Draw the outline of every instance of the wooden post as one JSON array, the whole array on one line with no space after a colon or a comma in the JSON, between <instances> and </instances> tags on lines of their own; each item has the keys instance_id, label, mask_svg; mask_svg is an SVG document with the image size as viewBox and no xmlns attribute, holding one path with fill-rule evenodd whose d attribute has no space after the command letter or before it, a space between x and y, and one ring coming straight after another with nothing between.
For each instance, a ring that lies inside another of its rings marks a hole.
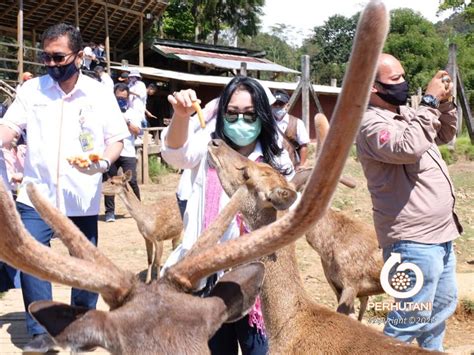
<instances>
[{"instance_id":1,"label":"wooden post","mask_svg":"<svg viewBox=\"0 0 474 355\"><path fill-rule=\"evenodd\" d=\"M32 29L32 47L36 49L36 45L37 39L36 30L34 29ZM33 56L32 60L33 62L37 62L38 57L37 55L37 51L35 50L33 50ZM33 74L36 74L37 70L35 65L33 68Z\"/></svg>"},{"instance_id":2,"label":"wooden post","mask_svg":"<svg viewBox=\"0 0 474 355\"><path fill-rule=\"evenodd\" d=\"M79 9L78 0L74 0L75 4L75 19L76 29L79 30L80 30L79 15Z\"/></svg>"},{"instance_id":3,"label":"wooden post","mask_svg":"<svg viewBox=\"0 0 474 355\"><path fill-rule=\"evenodd\" d=\"M467 98L461 76L459 74L459 69L456 65L457 77L457 89L459 92L459 97L460 107L462 107L463 113L465 120L466 128L470 137L471 144L474 144L474 121Z\"/></svg>"},{"instance_id":4,"label":"wooden post","mask_svg":"<svg viewBox=\"0 0 474 355\"><path fill-rule=\"evenodd\" d=\"M144 65L144 49L143 40L144 42L143 35L143 16L140 16L140 25L139 23L140 29L139 50L139 66L143 67Z\"/></svg>"},{"instance_id":5,"label":"wooden post","mask_svg":"<svg viewBox=\"0 0 474 355\"><path fill-rule=\"evenodd\" d=\"M457 61L456 54L457 48L456 44L452 43L449 46L449 52L448 63L446 69L450 76L452 80L453 84L452 95L457 102L459 108L459 102L457 92L457 71L456 69L457 65ZM461 135L462 127L462 110L458 110L457 115L457 136ZM454 137L453 141L456 139Z\"/></svg>"},{"instance_id":6,"label":"wooden post","mask_svg":"<svg viewBox=\"0 0 474 355\"><path fill-rule=\"evenodd\" d=\"M110 75L110 49L109 32L108 13L108 0L106 0L105 3L104 9L105 13L105 32L106 36L105 41L106 60L107 64L107 71Z\"/></svg>"},{"instance_id":7,"label":"wooden post","mask_svg":"<svg viewBox=\"0 0 474 355\"><path fill-rule=\"evenodd\" d=\"M20 83L23 75L24 68L23 65L24 65L23 60L24 47L23 38L23 0L18 0L18 6L19 8L17 18L17 36L18 50L17 54L18 66L17 68L18 72L18 80Z\"/></svg>"},{"instance_id":8,"label":"wooden post","mask_svg":"<svg viewBox=\"0 0 474 355\"><path fill-rule=\"evenodd\" d=\"M241 62L240 71L240 75L243 76L247 76L247 63L245 62Z\"/></svg>"},{"instance_id":9,"label":"wooden post","mask_svg":"<svg viewBox=\"0 0 474 355\"><path fill-rule=\"evenodd\" d=\"M142 178L143 184L148 184L149 182L149 176L148 155L148 150L149 138L148 131L144 130L143 138L142 143L143 141L142 160L143 167L142 174Z\"/></svg>"},{"instance_id":10,"label":"wooden post","mask_svg":"<svg viewBox=\"0 0 474 355\"><path fill-rule=\"evenodd\" d=\"M310 74L310 66L309 55L303 55L302 58L302 66L301 64L302 72L302 93L301 91L302 99L302 118L308 132L310 128L309 123L309 116L310 112L309 107L309 96Z\"/></svg>"}]
</instances>

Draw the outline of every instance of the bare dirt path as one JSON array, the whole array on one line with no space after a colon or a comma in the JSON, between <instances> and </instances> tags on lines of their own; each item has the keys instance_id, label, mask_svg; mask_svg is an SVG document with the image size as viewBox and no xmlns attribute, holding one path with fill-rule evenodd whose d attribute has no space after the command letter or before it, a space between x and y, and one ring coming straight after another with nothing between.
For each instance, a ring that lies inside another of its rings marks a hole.
<instances>
[{"instance_id":1,"label":"bare dirt path","mask_svg":"<svg viewBox=\"0 0 474 355\"><path fill-rule=\"evenodd\" d=\"M144 242L137 229L135 222L127 213L121 202L117 198L117 220L113 223L104 223L102 214L99 224L100 239L99 248L119 266L144 276L146 272L146 255ZM11 290L0 299L0 354L21 354L21 348L27 340L24 328L22 299L19 290ZM334 294L326 282L318 256L304 240L300 239L297 243L298 260L305 286L317 302L335 309L336 301ZM358 186L354 191L340 186L333 201L333 207L349 212L356 217L370 221L370 199L358 164L351 158L345 170L358 181ZM464 312L450 319L445 344L446 348L450 353L461 354L474 354L474 317ZM474 265L468 262L474 260L474 239L462 238L456 242L457 246L460 297L474 301ZM145 203L159 200L162 195L174 195L179 175L171 174L161 178L159 184L140 186ZM461 213L461 219L468 228L474 228L472 207L474 195L473 189L461 189L457 202L467 209ZM460 172L460 180L464 175L471 175L474 170L474 162L452 167L453 171ZM54 286L54 293L57 300L68 303L69 289L63 286ZM53 240L53 248L66 252L58 240ZM170 245L165 242L164 261L170 251ZM98 308L107 309L102 301ZM93 353L102 352L98 350Z\"/></svg>"}]
</instances>

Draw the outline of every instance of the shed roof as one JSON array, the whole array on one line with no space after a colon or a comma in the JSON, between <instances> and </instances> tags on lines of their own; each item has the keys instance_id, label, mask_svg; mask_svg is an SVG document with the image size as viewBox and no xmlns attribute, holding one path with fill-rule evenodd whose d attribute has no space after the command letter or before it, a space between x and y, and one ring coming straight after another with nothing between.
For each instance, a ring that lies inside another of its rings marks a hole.
<instances>
[{"instance_id":1,"label":"shed roof","mask_svg":"<svg viewBox=\"0 0 474 355\"><path fill-rule=\"evenodd\" d=\"M151 79L168 81L171 80L176 80L188 83L203 84L210 85L225 86L233 77L206 75L200 75L166 70L150 67L138 67L134 66L133 68L138 70L144 77ZM296 89L298 82L281 82L258 80L271 89L281 89L293 91ZM322 85L313 85L314 92L332 95L338 95L342 88ZM117 70L129 70L133 67L112 66L111 68Z\"/></svg>"},{"instance_id":2,"label":"shed roof","mask_svg":"<svg viewBox=\"0 0 474 355\"><path fill-rule=\"evenodd\" d=\"M76 1L78 6L79 27L84 40L101 42L105 41L105 6L108 10L109 34L111 46L121 50L129 49L138 41L140 33L140 17L142 18L145 29L152 24L153 19L161 16L168 4L168 0L44 0L23 0L23 26L25 35L29 37L34 29L38 35L50 26L62 22L76 24ZM2 20L0 26L0 33L16 33L17 28L18 0L1 0L0 5L0 16Z\"/></svg>"},{"instance_id":3,"label":"shed roof","mask_svg":"<svg viewBox=\"0 0 474 355\"><path fill-rule=\"evenodd\" d=\"M244 62L247 66L247 70L256 71L263 71L287 73L298 73L300 72L275 63L267 59L250 56L231 53L225 53L221 51L213 50L202 50L190 48L176 47L158 44L154 44L152 48L164 56L189 62L199 65L212 68L219 68L231 70L237 70L241 68L241 63Z\"/></svg>"}]
</instances>

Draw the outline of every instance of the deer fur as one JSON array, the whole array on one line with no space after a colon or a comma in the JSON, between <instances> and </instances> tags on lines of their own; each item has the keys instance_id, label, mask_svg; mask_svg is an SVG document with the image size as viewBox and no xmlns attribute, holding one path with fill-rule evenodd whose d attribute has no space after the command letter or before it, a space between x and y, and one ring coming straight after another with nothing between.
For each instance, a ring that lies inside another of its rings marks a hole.
<instances>
[{"instance_id":1,"label":"deer fur","mask_svg":"<svg viewBox=\"0 0 474 355\"><path fill-rule=\"evenodd\" d=\"M325 213L336 187L368 100L369 89L375 76L376 65L388 28L388 14L382 2L372 0L361 14L345 82L332 118L333 122L315 168L296 207L281 218L272 223L241 237L198 250L193 250L176 264L167 269L162 277L148 284L140 282L129 272L121 270L89 242L73 223L39 194L32 183L26 186L31 201L43 219L48 223L68 249L70 255L60 254L39 243L26 231L5 186L0 183L0 258L12 266L41 278L100 293L111 307L109 312L85 309L49 301L40 301L30 304L29 311L45 328L59 345L77 352L100 346L115 354L135 353L138 349L141 354L209 354L207 341L225 321L235 321L244 315L253 304L263 281L264 272L263 265L257 262L247 263L291 244ZM271 205L274 210L287 208L296 196L294 189L278 186L274 189L264 184L256 169L247 169L237 159L234 166L240 174L245 170L245 182L253 181L255 185L241 185L243 189L251 188L251 193L257 193L266 207ZM205 231L199 238L207 239L223 233L236 213L236 207L245 209L250 201L240 201L232 196L231 201L220 213L209 232ZM212 289L210 297L200 298L191 295L199 280L218 271L232 268ZM325 326L339 329L352 319L327 310L342 323ZM324 336L332 339L331 344L334 348L325 352L337 352L338 346L329 330ZM218 143L211 141L209 149ZM359 328L363 326L354 321Z\"/></svg>"},{"instance_id":2,"label":"deer fur","mask_svg":"<svg viewBox=\"0 0 474 355\"><path fill-rule=\"evenodd\" d=\"M430 353L426 350L406 345L348 317L330 310L313 302L305 290L299 272L296 259L295 244L291 244L262 259L264 263L266 272L261 297L265 323L268 335L271 354L321 354L344 353L367 354L396 353L413 354ZM244 203L240 208L245 221L252 230L257 230L274 222L277 217L277 210L263 197L261 190L288 190L287 194L281 194L280 206L289 205L294 199L294 194L290 192L293 184L287 182L281 175L268 165L251 161L231 149L222 141L214 140L209 148L209 152L224 190L230 197L240 190L242 185L246 185L246 194L243 198ZM348 228L351 223L326 227L326 223L336 224L344 220L339 217L327 217L333 213L329 212L311 230L326 236L327 230ZM333 241L328 236L329 241L323 248L334 249ZM359 275L363 281L368 275ZM348 232L340 234L351 236ZM357 277L356 272L351 277ZM342 238L341 243L347 242Z\"/></svg>"},{"instance_id":3,"label":"deer fur","mask_svg":"<svg viewBox=\"0 0 474 355\"><path fill-rule=\"evenodd\" d=\"M155 265L158 275L160 270L160 264L163 252L163 245L165 240L171 240L173 250L178 245L183 229L183 225L177 202L174 196L160 198L159 202L151 206L144 205L135 195L129 184L131 177L131 171L128 171L123 174L111 177L104 183L102 193L107 196L119 195L128 211L135 220L139 231L145 240L148 265L146 279L145 283L150 283L152 278L152 270Z\"/></svg>"},{"instance_id":4,"label":"deer fur","mask_svg":"<svg viewBox=\"0 0 474 355\"><path fill-rule=\"evenodd\" d=\"M358 320L361 321L366 308L369 296L384 293L380 283L380 273L384 263L381 251L378 246L376 234L373 225L357 220L344 213L329 209L326 215L306 233L306 239L313 249L319 254L326 279L337 297L338 304L337 311L348 315L354 313L354 301L357 296L360 301ZM316 114L315 119L318 145L316 152L320 150L329 129L328 119L322 114ZM296 189L302 190L307 172L301 171L294 180Z\"/></svg>"}]
</instances>

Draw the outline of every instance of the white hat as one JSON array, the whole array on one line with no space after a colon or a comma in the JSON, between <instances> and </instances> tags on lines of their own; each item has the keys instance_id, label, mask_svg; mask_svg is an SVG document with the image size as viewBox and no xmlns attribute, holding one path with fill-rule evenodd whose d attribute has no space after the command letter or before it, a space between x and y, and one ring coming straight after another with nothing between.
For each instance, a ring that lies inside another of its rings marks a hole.
<instances>
[{"instance_id":1,"label":"white hat","mask_svg":"<svg viewBox=\"0 0 474 355\"><path fill-rule=\"evenodd\" d=\"M130 69L129 75L127 76L132 77L137 77L141 78L141 76L140 72L136 69Z\"/></svg>"}]
</instances>

